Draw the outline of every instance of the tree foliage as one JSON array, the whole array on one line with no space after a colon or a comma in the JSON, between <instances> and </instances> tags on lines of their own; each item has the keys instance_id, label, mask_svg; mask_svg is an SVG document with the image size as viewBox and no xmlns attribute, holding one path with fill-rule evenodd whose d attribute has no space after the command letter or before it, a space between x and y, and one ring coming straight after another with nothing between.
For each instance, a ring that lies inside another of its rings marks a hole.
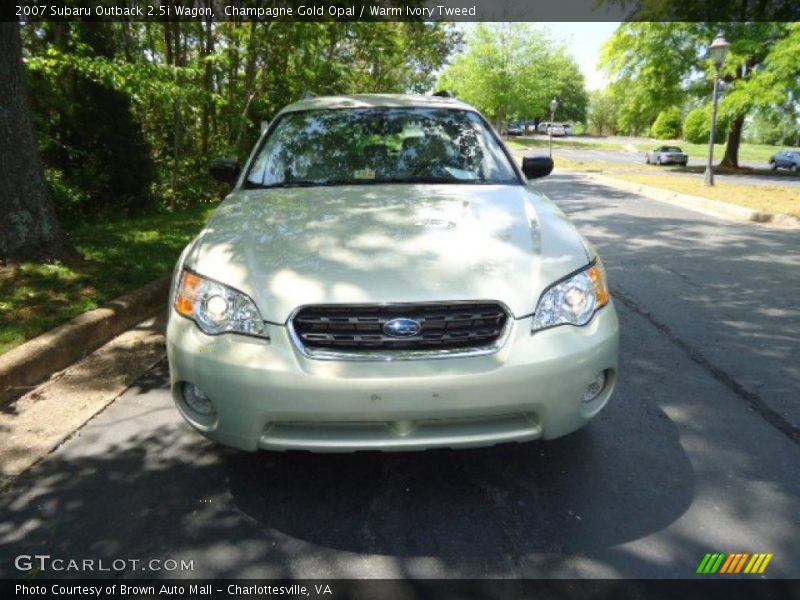
<instances>
[{"instance_id":1,"label":"tree foliage","mask_svg":"<svg viewBox=\"0 0 800 600\"><path fill-rule=\"evenodd\" d=\"M708 143L710 136L711 115L712 107L710 103L704 106L696 108L689 112L686 117L683 124L683 138L690 143ZM724 115L718 115L715 133L715 143L724 143L727 137L727 132L730 124L729 119Z\"/></svg>"},{"instance_id":2,"label":"tree foliage","mask_svg":"<svg viewBox=\"0 0 800 600\"><path fill-rule=\"evenodd\" d=\"M651 137L659 139L677 139L680 137L682 128L682 118L680 108L676 107L671 107L661 111L658 115L651 128L650 133Z\"/></svg>"},{"instance_id":3,"label":"tree foliage","mask_svg":"<svg viewBox=\"0 0 800 600\"><path fill-rule=\"evenodd\" d=\"M3 91L0 95L0 164L3 170L0 184L0 266L8 261L34 258L45 260L70 260L75 258L75 251L62 229L48 192L41 161L36 146L26 87L19 27L16 22L0 22L0 79L3 83Z\"/></svg>"},{"instance_id":4,"label":"tree foliage","mask_svg":"<svg viewBox=\"0 0 800 600\"><path fill-rule=\"evenodd\" d=\"M618 133L618 125L619 103L617 98L609 87L602 90L596 90L590 93L589 97L588 118L588 123L591 131L597 135L614 134Z\"/></svg>"},{"instance_id":5,"label":"tree foliage","mask_svg":"<svg viewBox=\"0 0 800 600\"><path fill-rule=\"evenodd\" d=\"M452 91L461 99L477 107L499 126L512 119L549 119L551 98L557 97L559 102L557 118L561 120L585 121L588 100L583 76L574 60L566 52L565 48L556 44L542 31L523 23L486 24L479 23L469 38L466 52L457 56L439 79L438 87Z\"/></svg>"},{"instance_id":6,"label":"tree foliage","mask_svg":"<svg viewBox=\"0 0 800 600\"><path fill-rule=\"evenodd\" d=\"M116 210L129 211L159 203L175 208L207 197L216 190L206 175L210 157L225 154L245 158L259 133L260 122L270 120L282 106L307 94L425 92L433 86L436 73L460 43L461 35L451 24L414 22L335 23L331 22L117 22L85 23L28 23L23 27L29 83L37 91L33 109L40 132L39 141L61 212L81 217Z\"/></svg>"},{"instance_id":7,"label":"tree foliage","mask_svg":"<svg viewBox=\"0 0 800 600\"><path fill-rule=\"evenodd\" d=\"M720 113L730 119L730 132L723 162L733 166L738 166L738 148L746 116L754 109L778 102L783 104L797 91L800 68L797 53L799 29L796 24L777 22L690 22L634 22L623 24L605 46L600 64L616 79L613 85L623 102L620 112L622 124L630 129L641 128L644 121L652 122L661 110L684 103L688 98L710 98L715 70L707 56L707 47L718 32L722 32L731 44L729 56L722 70Z\"/></svg>"}]
</instances>

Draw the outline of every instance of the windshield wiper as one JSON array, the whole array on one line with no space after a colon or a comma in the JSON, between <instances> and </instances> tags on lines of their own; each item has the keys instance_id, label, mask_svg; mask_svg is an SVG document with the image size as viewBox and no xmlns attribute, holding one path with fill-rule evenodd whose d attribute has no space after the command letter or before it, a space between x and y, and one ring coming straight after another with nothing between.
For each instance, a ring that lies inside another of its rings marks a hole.
<instances>
[{"instance_id":1,"label":"windshield wiper","mask_svg":"<svg viewBox=\"0 0 800 600\"><path fill-rule=\"evenodd\" d=\"M325 185L327 183L308 180L294 180L290 181L286 181L268 184L261 184L249 181L245 182L248 189L264 189L281 188L304 187L310 187L320 185Z\"/></svg>"},{"instance_id":2,"label":"windshield wiper","mask_svg":"<svg viewBox=\"0 0 800 600\"><path fill-rule=\"evenodd\" d=\"M480 185L507 184L511 182L497 180L475 179L460 179L453 177L429 176L411 176L409 177L398 177L374 179L334 179L321 181L307 180L296 180L266 184L260 184L248 181L245 186L249 189L269 189L282 188L351 185L409 184L469 184Z\"/></svg>"}]
</instances>

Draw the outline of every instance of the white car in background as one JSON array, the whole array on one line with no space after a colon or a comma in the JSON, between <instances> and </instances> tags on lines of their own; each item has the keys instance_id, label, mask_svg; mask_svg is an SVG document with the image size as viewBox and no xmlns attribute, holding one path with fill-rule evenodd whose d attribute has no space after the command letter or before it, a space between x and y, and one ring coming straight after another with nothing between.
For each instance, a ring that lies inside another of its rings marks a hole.
<instances>
[{"instance_id":1,"label":"white car in background","mask_svg":"<svg viewBox=\"0 0 800 600\"><path fill-rule=\"evenodd\" d=\"M657 148L651 152L646 153L645 161L648 165L653 164L657 165L674 164L685 166L688 164L688 155L682 151L681 147L673 146L668 146L664 145Z\"/></svg>"},{"instance_id":2,"label":"white car in background","mask_svg":"<svg viewBox=\"0 0 800 600\"><path fill-rule=\"evenodd\" d=\"M564 125L560 123L553 123L548 126L547 130L548 134L552 135L554 137L563 137L567 135L566 129Z\"/></svg>"}]
</instances>

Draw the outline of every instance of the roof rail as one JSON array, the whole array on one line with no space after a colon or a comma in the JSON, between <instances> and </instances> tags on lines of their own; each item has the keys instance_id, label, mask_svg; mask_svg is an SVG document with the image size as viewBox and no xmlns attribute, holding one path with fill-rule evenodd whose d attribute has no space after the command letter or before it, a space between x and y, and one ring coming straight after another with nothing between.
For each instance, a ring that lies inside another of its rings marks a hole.
<instances>
[{"instance_id":1,"label":"roof rail","mask_svg":"<svg viewBox=\"0 0 800 600\"><path fill-rule=\"evenodd\" d=\"M446 98L454 98L456 97L454 93L448 90L438 90L433 93L432 96Z\"/></svg>"}]
</instances>

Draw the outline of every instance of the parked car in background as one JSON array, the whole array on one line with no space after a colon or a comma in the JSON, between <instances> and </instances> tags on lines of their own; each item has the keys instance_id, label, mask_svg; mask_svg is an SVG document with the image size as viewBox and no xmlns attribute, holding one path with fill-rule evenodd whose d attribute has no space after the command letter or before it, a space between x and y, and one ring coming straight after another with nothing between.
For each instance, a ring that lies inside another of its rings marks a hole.
<instances>
[{"instance_id":1,"label":"parked car in background","mask_svg":"<svg viewBox=\"0 0 800 600\"><path fill-rule=\"evenodd\" d=\"M505 135L510 136L520 136L525 133L525 129L523 124L517 123L509 124L509 125L505 131Z\"/></svg>"},{"instance_id":2,"label":"parked car in background","mask_svg":"<svg viewBox=\"0 0 800 600\"><path fill-rule=\"evenodd\" d=\"M769 159L770 168L773 170L780 168L784 168L796 172L800 171L800 150L787 149L778 152Z\"/></svg>"},{"instance_id":3,"label":"parked car in background","mask_svg":"<svg viewBox=\"0 0 800 600\"><path fill-rule=\"evenodd\" d=\"M565 135L570 136L568 135L572 135L572 127L570 123L564 123L562 124L563 126L565 131Z\"/></svg>"},{"instance_id":4,"label":"parked car in background","mask_svg":"<svg viewBox=\"0 0 800 600\"><path fill-rule=\"evenodd\" d=\"M540 133L547 133L547 130L550 124L550 122L544 121L538 124L537 128L537 132Z\"/></svg>"},{"instance_id":5,"label":"parked car in background","mask_svg":"<svg viewBox=\"0 0 800 600\"><path fill-rule=\"evenodd\" d=\"M552 135L554 137L563 137L567 135L565 127L560 123L551 123L547 129L548 134Z\"/></svg>"},{"instance_id":6,"label":"parked car in background","mask_svg":"<svg viewBox=\"0 0 800 600\"><path fill-rule=\"evenodd\" d=\"M467 447L557 438L583 427L605 407L617 382L619 326L600 257L559 208L528 181L551 173L551 157L526 155L520 166L487 121L475 108L450 98L396 95L309 97L278 112L243 168L235 157L213 161L211 174L234 187L177 262L171 289L167 340L172 396L178 411L195 429L212 440L244 450L388 451Z\"/></svg>"},{"instance_id":7,"label":"parked car in background","mask_svg":"<svg viewBox=\"0 0 800 600\"><path fill-rule=\"evenodd\" d=\"M684 153L680 147L674 146L661 146L650 152L646 153L645 158L646 164L664 165L665 164L677 164L682 166L686 166L688 162L688 155Z\"/></svg>"}]
</instances>

